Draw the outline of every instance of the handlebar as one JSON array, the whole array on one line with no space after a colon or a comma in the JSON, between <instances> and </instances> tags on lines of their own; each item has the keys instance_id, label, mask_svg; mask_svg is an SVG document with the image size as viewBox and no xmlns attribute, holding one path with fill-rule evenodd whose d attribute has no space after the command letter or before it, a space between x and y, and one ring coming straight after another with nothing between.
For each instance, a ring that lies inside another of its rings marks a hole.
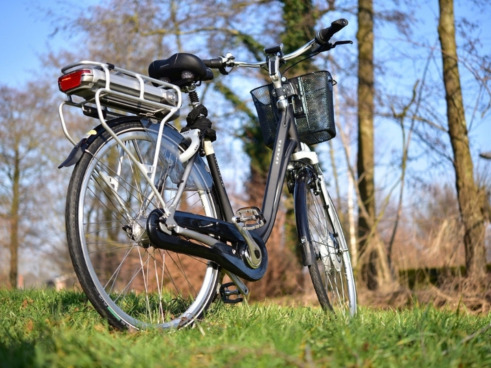
<instances>
[{"instance_id":1,"label":"handlebar","mask_svg":"<svg viewBox=\"0 0 491 368\"><path fill-rule=\"evenodd\" d=\"M348 21L345 19L339 19L333 22L332 22L330 26L317 32L315 38L293 52L281 57L284 62L295 58L303 54L317 46L316 53L329 50L339 44L353 43L350 41L341 41L334 44L330 44L329 41L332 36L343 28L348 25ZM214 69L218 69L223 74L228 74L224 68L243 67L248 67L259 68L267 64L267 60L258 62L244 62L235 60L235 58L232 54L228 54L218 58L203 60L204 64L208 67Z\"/></svg>"},{"instance_id":2,"label":"handlebar","mask_svg":"<svg viewBox=\"0 0 491 368\"><path fill-rule=\"evenodd\" d=\"M332 22L330 27L321 30L316 34L315 41L320 45L326 45L329 41L332 36L343 28L348 25L348 21L345 19L339 19L333 22Z\"/></svg>"},{"instance_id":3,"label":"handlebar","mask_svg":"<svg viewBox=\"0 0 491 368\"><path fill-rule=\"evenodd\" d=\"M204 63L207 67L215 69L219 69L226 66L225 64L224 66L224 62L221 57L220 58L216 58L205 60L203 60Z\"/></svg>"}]
</instances>

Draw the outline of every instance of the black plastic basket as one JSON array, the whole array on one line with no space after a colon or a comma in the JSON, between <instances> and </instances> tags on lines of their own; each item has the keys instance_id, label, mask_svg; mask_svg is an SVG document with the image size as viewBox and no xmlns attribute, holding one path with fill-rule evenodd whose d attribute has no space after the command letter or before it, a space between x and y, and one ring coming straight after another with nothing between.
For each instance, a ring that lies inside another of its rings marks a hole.
<instances>
[{"instance_id":1,"label":"black plastic basket","mask_svg":"<svg viewBox=\"0 0 491 368\"><path fill-rule=\"evenodd\" d=\"M334 119L333 102L333 93L332 89L333 83L332 77L330 73L326 71L320 71L307 74L289 80L293 88L294 95L289 98L290 102L292 106L300 140L306 144L311 145L327 141L333 138L336 134ZM277 124L279 120L280 114L276 107L277 98L275 96L273 85L269 84L252 90L251 93L258 115L263 138L267 147L272 147L277 133Z\"/></svg>"}]
</instances>

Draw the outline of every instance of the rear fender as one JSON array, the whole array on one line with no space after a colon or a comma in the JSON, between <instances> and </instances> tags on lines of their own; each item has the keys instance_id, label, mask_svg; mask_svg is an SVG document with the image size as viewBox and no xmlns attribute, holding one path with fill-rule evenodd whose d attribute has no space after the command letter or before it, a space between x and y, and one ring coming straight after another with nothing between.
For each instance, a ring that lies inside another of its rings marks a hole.
<instances>
[{"instance_id":1,"label":"rear fender","mask_svg":"<svg viewBox=\"0 0 491 368\"><path fill-rule=\"evenodd\" d=\"M96 130L100 129L101 125L96 128L88 132L87 136L80 140L74 147L71 151L68 156L58 167L58 169L65 167L69 167L76 164L81 159L84 154L86 150L90 145L97 137L101 133Z\"/></svg>"},{"instance_id":2,"label":"rear fender","mask_svg":"<svg viewBox=\"0 0 491 368\"><path fill-rule=\"evenodd\" d=\"M58 166L58 168L68 167L77 164L84 155L87 154L90 146L97 138L103 134L105 130L103 126L99 125L90 131L72 150L63 163ZM192 173L188 183L191 186L197 186L201 189L207 190L211 190L213 186L213 182L208 168L202 159L199 156L194 162L195 169ZM179 146L186 150L188 143L188 139L183 136L171 125L166 125L163 133L164 139L162 143L164 146L167 142L167 148L175 147ZM157 132L158 132L159 125L151 122L147 119L140 119L141 125ZM126 121L134 121L135 117L126 117L117 119L107 122L111 128ZM177 147L175 154L178 154Z\"/></svg>"}]
</instances>

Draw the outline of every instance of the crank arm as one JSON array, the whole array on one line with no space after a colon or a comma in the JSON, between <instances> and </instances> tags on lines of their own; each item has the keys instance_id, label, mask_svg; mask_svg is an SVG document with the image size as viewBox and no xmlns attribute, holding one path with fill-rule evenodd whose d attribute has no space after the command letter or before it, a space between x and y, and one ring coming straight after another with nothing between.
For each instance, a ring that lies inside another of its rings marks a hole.
<instances>
[{"instance_id":1,"label":"crank arm","mask_svg":"<svg viewBox=\"0 0 491 368\"><path fill-rule=\"evenodd\" d=\"M249 290L247 286L242 282L238 276L226 270L223 270L223 271L232 281L237 287L241 294L246 298L249 296Z\"/></svg>"}]
</instances>

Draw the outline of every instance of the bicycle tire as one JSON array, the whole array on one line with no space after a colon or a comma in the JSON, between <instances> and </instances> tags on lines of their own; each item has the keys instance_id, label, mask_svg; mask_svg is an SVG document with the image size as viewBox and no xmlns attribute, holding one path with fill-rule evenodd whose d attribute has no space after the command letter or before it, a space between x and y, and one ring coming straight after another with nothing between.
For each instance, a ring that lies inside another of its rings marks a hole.
<instances>
[{"instance_id":1,"label":"bicycle tire","mask_svg":"<svg viewBox=\"0 0 491 368\"><path fill-rule=\"evenodd\" d=\"M152 247L146 236L146 217L158 204L142 174L106 130L100 133L74 168L68 188L66 211L66 224L68 245L73 266L84 291L96 310L114 326L120 329L177 328L189 325L208 308L217 293L219 274L218 265L205 260ZM144 165L153 162L158 125L149 123L146 127L138 117L119 118L109 123L115 133ZM182 150L180 144L183 138L173 128L165 126L156 177L156 185L166 201L171 200L180 179L182 167L177 156ZM191 176L178 209L213 217L217 217L217 206L213 190L209 190L211 178L198 167L198 159L204 165L199 157L193 167Z\"/></svg>"},{"instance_id":2,"label":"bicycle tire","mask_svg":"<svg viewBox=\"0 0 491 368\"><path fill-rule=\"evenodd\" d=\"M324 178L320 175L314 175L314 179L302 187L300 196L296 195L297 199L295 205L302 208L296 208L297 228L304 231L298 237L304 240L310 248L311 261L308 267L316 295L323 309L330 310L336 313L355 315L357 310L356 289L348 248L339 219L332 201L327 190L319 185L318 181Z\"/></svg>"}]
</instances>

